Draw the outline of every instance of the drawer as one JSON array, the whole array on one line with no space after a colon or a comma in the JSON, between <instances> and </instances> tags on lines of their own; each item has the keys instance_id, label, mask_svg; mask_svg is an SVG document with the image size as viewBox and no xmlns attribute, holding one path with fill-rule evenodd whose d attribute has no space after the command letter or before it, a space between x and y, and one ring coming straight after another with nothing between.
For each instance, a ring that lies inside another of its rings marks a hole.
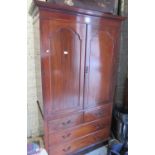
<instances>
[{"instance_id":1,"label":"drawer","mask_svg":"<svg viewBox=\"0 0 155 155\"><path fill-rule=\"evenodd\" d=\"M102 119L100 119L98 120L90 123L86 123L83 125L78 126L70 129L65 130L62 132L56 132L54 133L49 135L49 145L52 146L50 145L55 145L66 142L67 141L79 138L83 136L85 136L93 132L95 132L109 126L110 129L110 125L111 119L110 117L106 117Z\"/></svg>"},{"instance_id":2,"label":"drawer","mask_svg":"<svg viewBox=\"0 0 155 155\"><path fill-rule=\"evenodd\" d=\"M109 137L109 129L105 128L106 129L103 129L92 134L90 134L87 136L83 138L73 141L60 145L52 147L50 147L49 154L50 155L69 155L74 154L72 153L78 151L83 148L91 145L108 139Z\"/></svg>"},{"instance_id":3,"label":"drawer","mask_svg":"<svg viewBox=\"0 0 155 155\"><path fill-rule=\"evenodd\" d=\"M85 111L84 116L84 122L94 121L95 120L103 117L110 116L111 116L111 111L112 105L111 104L107 104L103 106L102 107L102 108L97 109L93 109Z\"/></svg>"},{"instance_id":4,"label":"drawer","mask_svg":"<svg viewBox=\"0 0 155 155\"><path fill-rule=\"evenodd\" d=\"M80 124L83 123L83 113L81 113L74 115L70 115L66 117L54 120L48 122L49 133L59 130L64 129L66 129Z\"/></svg>"}]
</instances>

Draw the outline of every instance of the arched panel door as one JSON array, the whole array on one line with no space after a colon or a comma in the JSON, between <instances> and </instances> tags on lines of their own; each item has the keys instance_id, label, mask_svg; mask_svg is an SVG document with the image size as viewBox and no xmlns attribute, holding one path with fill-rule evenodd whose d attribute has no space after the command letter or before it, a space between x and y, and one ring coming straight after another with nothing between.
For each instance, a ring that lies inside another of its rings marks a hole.
<instances>
[{"instance_id":1,"label":"arched panel door","mask_svg":"<svg viewBox=\"0 0 155 155\"><path fill-rule=\"evenodd\" d=\"M62 112L66 112L83 108L83 95L84 73L84 67L85 45L85 41L86 25L77 23L76 24L67 22L55 21L49 21L48 34L48 40L47 38L48 44L47 45L50 51L45 51L43 63L43 70L45 71L44 76L44 80L46 80L46 84L45 88L46 94L43 96L45 97L46 111L48 111L48 114L53 114Z\"/></svg>"},{"instance_id":2,"label":"arched panel door","mask_svg":"<svg viewBox=\"0 0 155 155\"><path fill-rule=\"evenodd\" d=\"M87 44L86 61L86 65L85 86L85 103L84 101L85 107L94 107L103 105L103 104L111 101L112 97L111 90L112 92L113 74L114 53L115 44L114 39L115 39L113 35L110 31L105 29L104 27L100 27L93 25L89 25L88 28Z\"/></svg>"}]
</instances>

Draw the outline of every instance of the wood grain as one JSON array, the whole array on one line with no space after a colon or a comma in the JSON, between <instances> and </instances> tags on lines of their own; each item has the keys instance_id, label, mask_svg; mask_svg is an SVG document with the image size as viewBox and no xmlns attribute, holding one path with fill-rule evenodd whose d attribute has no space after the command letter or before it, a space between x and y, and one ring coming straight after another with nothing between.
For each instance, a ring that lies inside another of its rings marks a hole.
<instances>
[{"instance_id":1,"label":"wood grain","mask_svg":"<svg viewBox=\"0 0 155 155\"><path fill-rule=\"evenodd\" d=\"M39 98L43 98L44 128L44 134L45 146L49 154L50 155L62 155L73 154L80 151L108 140L110 133L111 119L114 93L116 81L116 74L118 61L119 39L121 25L121 21L126 18L117 16L116 16L97 11L88 10L72 7L55 5L34 0L31 8L31 12L34 19L34 23L38 24L37 28L34 24L37 33L39 33L39 38L35 42L39 43L39 52L37 51L40 57L41 71L42 90L42 94Z\"/></svg>"},{"instance_id":2,"label":"wood grain","mask_svg":"<svg viewBox=\"0 0 155 155\"><path fill-rule=\"evenodd\" d=\"M112 106L111 104L105 104L105 105L99 108L94 109L93 107L93 109L85 110L84 115L84 122L89 122L93 121L97 119L103 118L109 116L111 116L111 112Z\"/></svg>"},{"instance_id":3,"label":"wood grain","mask_svg":"<svg viewBox=\"0 0 155 155\"><path fill-rule=\"evenodd\" d=\"M62 131L62 130L58 132L51 133L49 136L49 144L50 146L55 145L56 145L72 140L76 139L89 134L93 132L95 132L104 128L108 128L106 129L109 130L111 121L111 118L109 117L104 117L106 118L102 118L98 120L96 120L90 123L86 123L72 128L68 128L68 129Z\"/></svg>"},{"instance_id":4,"label":"wood grain","mask_svg":"<svg viewBox=\"0 0 155 155\"><path fill-rule=\"evenodd\" d=\"M77 114L66 116L68 117L61 118L54 120L48 121L48 124L49 132L56 131L62 129L64 129L72 127L83 123L83 113L79 113L81 114Z\"/></svg>"},{"instance_id":5,"label":"wood grain","mask_svg":"<svg viewBox=\"0 0 155 155\"><path fill-rule=\"evenodd\" d=\"M85 137L78 140L72 141L68 143L65 143L56 147L52 147L50 151L49 155L55 155L53 154L64 155L68 154L70 155L74 152L81 148L88 146L92 144L94 144L100 141L107 140L109 136L109 130L105 129L101 129L103 130L100 130Z\"/></svg>"}]
</instances>

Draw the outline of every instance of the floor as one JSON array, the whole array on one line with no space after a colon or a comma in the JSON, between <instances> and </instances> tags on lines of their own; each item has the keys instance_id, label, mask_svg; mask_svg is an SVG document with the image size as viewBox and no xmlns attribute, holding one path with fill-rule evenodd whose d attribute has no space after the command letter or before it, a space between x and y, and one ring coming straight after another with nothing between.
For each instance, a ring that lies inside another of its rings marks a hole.
<instances>
[{"instance_id":1,"label":"floor","mask_svg":"<svg viewBox=\"0 0 155 155\"><path fill-rule=\"evenodd\" d=\"M93 151L86 154L84 155L107 155L107 148L106 147L103 147L99 148Z\"/></svg>"},{"instance_id":2,"label":"floor","mask_svg":"<svg viewBox=\"0 0 155 155\"><path fill-rule=\"evenodd\" d=\"M107 155L107 147L103 147L105 146L101 147L95 150L85 154L86 155ZM40 147L44 148L44 146L43 142L42 137L36 137L34 138L35 137L28 139L28 141L26 142L30 143L34 142L40 145Z\"/></svg>"}]
</instances>

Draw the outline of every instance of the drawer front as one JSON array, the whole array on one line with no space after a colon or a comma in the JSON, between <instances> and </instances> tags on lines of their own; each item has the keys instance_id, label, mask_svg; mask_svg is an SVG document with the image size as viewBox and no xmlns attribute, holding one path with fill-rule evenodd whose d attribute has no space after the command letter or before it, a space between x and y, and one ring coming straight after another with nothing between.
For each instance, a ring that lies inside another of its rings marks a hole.
<instances>
[{"instance_id":1,"label":"drawer front","mask_svg":"<svg viewBox=\"0 0 155 155\"><path fill-rule=\"evenodd\" d=\"M85 136L93 132L95 132L109 126L110 129L110 125L111 119L110 117L106 117L102 119L99 119L99 120L89 123L87 123L83 125L81 125L77 127L65 130L62 132L56 132L52 134L49 135L49 143L50 147L51 145L55 145L66 142L70 140L76 139L81 137L84 136Z\"/></svg>"},{"instance_id":2,"label":"drawer front","mask_svg":"<svg viewBox=\"0 0 155 155\"><path fill-rule=\"evenodd\" d=\"M99 109L95 109L91 110L93 109L86 111L85 110L84 117L84 122L94 121L94 120L108 116L111 116L111 111L112 105L111 104L107 104L103 106L103 107Z\"/></svg>"},{"instance_id":3,"label":"drawer front","mask_svg":"<svg viewBox=\"0 0 155 155\"><path fill-rule=\"evenodd\" d=\"M66 143L62 145L60 145L56 147L51 147L49 153L49 155L70 155L74 153L72 152L76 152L76 151L88 146L89 146L96 143L101 141L106 140L109 138L109 130L110 129L106 128L104 129L103 129L87 136L81 139L74 141Z\"/></svg>"},{"instance_id":4,"label":"drawer front","mask_svg":"<svg viewBox=\"0 0 155 155\"><path fill-rule=\"evenodd\" d=\"M49 132L49 133L63 129L68 129L66 128L72 127L76 125L78 125L82 123L83 123L83 113L79 113L81 114L72 115L68 116L67 117L54 120L48 122Z\"/></svg>"}]
</instances>

